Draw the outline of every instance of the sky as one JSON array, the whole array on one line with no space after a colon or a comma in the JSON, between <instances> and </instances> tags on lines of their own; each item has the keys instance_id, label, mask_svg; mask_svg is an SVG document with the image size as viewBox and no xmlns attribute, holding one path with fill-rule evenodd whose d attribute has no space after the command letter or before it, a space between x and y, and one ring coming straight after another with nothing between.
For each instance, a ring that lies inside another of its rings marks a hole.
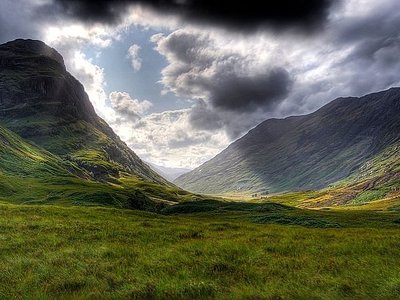
<instances>
[{"instance_id":1,"label":"sky","mask_svg":"<svg viewBox=\"0 0 400 300\"><path fill-rule=\"evenodd\" d=\"M20 38L40 39L61 53L69 72L82 82L98 114L107 121L117 134L144 160L161 166L192 169L215 156L232 142L266 119L310 113L336 98L346 96L358 96L400 85L400 0L272 0L268 1L148 0L89 1L81 0L1 0L0 5L0 43Z\"/></svg>"}]
</instances>

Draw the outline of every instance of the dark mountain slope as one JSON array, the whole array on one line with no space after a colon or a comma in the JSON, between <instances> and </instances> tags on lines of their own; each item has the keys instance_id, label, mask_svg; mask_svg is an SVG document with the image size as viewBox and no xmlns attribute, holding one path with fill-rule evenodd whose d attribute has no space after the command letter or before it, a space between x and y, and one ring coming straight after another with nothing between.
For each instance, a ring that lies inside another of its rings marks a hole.
<instances>
[{"instance_id":1,"label":"dark mountain slope","mask_svg":"<svg viewBox=\"0 0 400 300\"><path fill-rule=\"evenodd\" d=\"M358 98L353 97L336 99L312 114L281 119L270 119L260 124L243 137L232 144L217 156L196 169L178 178L175 182L182 187L192 191L207 193L219 193L237 191L262 191L277 192L299 190L320 189L356 173L365 162L372 159L386 148L399 143L400 135L400 88L392 89Z\"/></svg>"},{"instance_id":2,"label":"dark mountain slope","mask_svg":"<svg viewBox=\"0 0 400 300\"><path fill-rule=\"evenodd\" d=\"M22 137L33 142L54 154L75 163L86 170L97 180L106 181L113 177L118 177L120 172L125 172L156 183L169 184L165 179L160 176L149 167L123 142L119 138L105 122L97 116L82 85L66 71L61 55L55 50L49 47L42 42L33 40L17 40L0 45L0 124L15 132Z\"/></svg>"}]
</instances>

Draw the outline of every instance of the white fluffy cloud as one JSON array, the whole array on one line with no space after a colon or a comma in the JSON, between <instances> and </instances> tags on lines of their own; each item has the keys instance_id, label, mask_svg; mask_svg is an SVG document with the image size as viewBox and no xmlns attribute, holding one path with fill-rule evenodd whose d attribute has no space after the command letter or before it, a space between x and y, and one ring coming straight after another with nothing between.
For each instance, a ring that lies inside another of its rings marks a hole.
<instances>
[{"instance_id":1,"label":"white fluffy cloud","mask_svg":"<svg viewBox=\"0 0 400 300\"><path fill-rule=\"evenodd\" d=\"M131 116L140 116L149 109L153 105L150 101L146 100L141 101L137 99L132 99L128 93L124 92L112 92L109 96L111 103L112 108L118 113L122 115Z\"/></svg>"},{"instance_id":2,"label":"white fluffy cloud","mask_svg":"<svg viewBox=\"0 0 400 300\"><path fill-rule=\"evenodd\" d=\"M141 68L142 64L142 60L139 54L139 52L141 48L139 45L135 44L134 44L130 46L128 50L128 57L131 61L131 64L134 70L135 71L139 71Z\"/></svg>"},{"instance_id":3,"label":"white fluffy cloud","mask_svg":"<svg viewBox=\"0 0 400 300\"><path fill-rule=\"evenodd\" d=\"M192 168L209 159L216 155L222 148L228 145L229 139L223 131L215 133L204 130L197 130L192 127L189 120L191 112L191 108L173 111L166 111L159 113L153 113L135 120L131 118L120 118L111 124L116 130L119 135L145 160L154 162L160 165L177 167Z\"/></svg>"}]
</instances>

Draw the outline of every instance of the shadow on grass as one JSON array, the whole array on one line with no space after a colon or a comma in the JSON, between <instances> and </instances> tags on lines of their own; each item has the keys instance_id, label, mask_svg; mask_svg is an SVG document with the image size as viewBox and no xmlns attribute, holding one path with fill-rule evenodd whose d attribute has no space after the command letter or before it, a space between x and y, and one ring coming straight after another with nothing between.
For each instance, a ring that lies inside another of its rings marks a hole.
<instances>
[{"instance_id":1,"label":"shadow on grass","mask_svg":"<svg viewBox=\"0 0 400 300\"><path fill-rule=\"evenodd\" d=\"M268 224L291 225L298 225L306 227L323 228L336 228L343 227L338 223L329 221L322 219L305 216L294 216L278 214L271 214L273 215L256 216L251 218L251 222L259 224Z\"/></svg>"},{"instance_id":2,"label":"shadow on grass","mask_svg":"<svg viewBox=\"0 0 400 300\"><path fill-rule=\"evenodd\" d=\"M170 206L165 208L161 210L161 213L166 214L187 214L191 213L212 212L240 211L245 212L268 212L288 210L293 210L294 208L286 206L281 204L275 203L264 203L260 204L252 203L226 202L214 200L204 200L202 201L193 201L185 202Z\"/></svg>"}]
</instances>

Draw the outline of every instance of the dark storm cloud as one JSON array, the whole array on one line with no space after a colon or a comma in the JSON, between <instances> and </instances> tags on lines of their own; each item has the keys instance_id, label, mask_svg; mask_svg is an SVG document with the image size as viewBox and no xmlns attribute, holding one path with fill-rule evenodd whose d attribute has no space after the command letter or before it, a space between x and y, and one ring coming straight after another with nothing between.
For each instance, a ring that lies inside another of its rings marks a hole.
<instances>
[{"instance_id":1,"label":"dark storm cloud","mask_svg":"<svg viewBox=\"0 0 400 300\"><path fill-rule=\"evenodd\" d=\"M168 147L172 149L180 148L184 148L205 142L210 137L204 136L196 136L189 134L191 133L180 132L176 132L174 136L170 139L168 141Z\"/></svg>"},{"instance_id":2,"label":"dark storm cloud","mask_svg":"<svg viewBox=\"0 0 400 300\"><path fill-rule=\"evenodd\" d=\"M196 33L179 30L167 36L156 36L152 39L157 43L157 50L166 57L170 64L162 72L162 82L165 87L179 96L205 100L208 106L223 111L231 111L240 113L260 110L270 110L287 96L293 84L293 79L283 67L269 66L256 70L251 57L245 57L238 53L223 50L213 44L212 40L207 36ZM210 123L205 125L214 127L216 117L209 115ZM204 110L204 105L198 105L197 110ZM197 122L198 118L192 117L193 122Z\"/></svg>"},{"instance_id":3,"label":"dark storm cloud","mask_svg":"<svg viewBox=\"0 0 400 300\"><path fill-rule=\"evenodd\" d=\"M138 4L152 8L161 13L168 14L178 15L187 20L208 23L218 24L239 29L252 29L264 26L271 26L276 28L299 27L307 30L313 29L326 19L328 11L334 0L268 0L264 1L256 0L239 1L225 0L113 0L54 0L57 7L52 7L47 6L47 8L55 9L67 16L76 18L86 22L96 22L113 23L118 21L126 10L127 5Z\"/></svg>"},{"instance_id":4,"label":"dark storm cloud","mask_svg":"<svg viewBox=\"0 0 400 300\"><path fill-rule=\"evenodd\" d=\"M220 130L224 130L231 139L235 139L255 125L262 122L265 118L257 114L251 114L237 112L233 112L221 110L203 105L201 102L190 110L189 121L193 129L198 130L202 130L212 132Z\"/></svg>"},{"instance_id":5,"label":"dark storm cloud","mask_svg":"<svg viewBox=\"0 0 400 300\"><path fill-rule=\"evenodd\" d=\"M166 36L162 35L153 36L152 41L156 43L156 50L166 57L169 65L163 69L161 82L167 90L182 98L194 99L196 104L192 109L188 119L193 129L210 131L224 129L230 137L235 138L258 122L254 116L263 112L272 112L288 95L294 83L294 79L285 68L272 64L280 62L273 62L260 65L259 60L255 61L251 55L243 55L237 52L221 48L209 35L183 30L178 30Z\"/></svg>"},{"instance_id":6,"label":"dark storm cloud","mask_svg":"<svg viewBox=\"0 0 400 300\"><path fill-rule=\"evenodd\" d=\"M215 81L211 81L207 88L210 92L210 101L214 107L222 109L238 111L250 111L260 107L264 109L270 109L275 104L286 97L289 93L292 81L287 71L282 68L276 68L261 74L244 76L233 74L221 74L221 78L215 78Z\"/></svg>"},{"instance_id":7,"label":"dark storm cloud","mask_svg":"<svg viewBox=\"0 0 400 300\"><path fill-rule=\"evenodd\" d=\"M356 61L361 64L367 61L381 61L382 65L388 67L392 64L398 62L398 53L400 53L400 1L395 6L383 7L381 11L377 11L375 14L353 20L347 20L347 22L343 22L339 25L335 34L335 39L339 45L352 45L354 49L351 54L346 57L341 64L351 63Z\"/></svg>"}]
</instances>

